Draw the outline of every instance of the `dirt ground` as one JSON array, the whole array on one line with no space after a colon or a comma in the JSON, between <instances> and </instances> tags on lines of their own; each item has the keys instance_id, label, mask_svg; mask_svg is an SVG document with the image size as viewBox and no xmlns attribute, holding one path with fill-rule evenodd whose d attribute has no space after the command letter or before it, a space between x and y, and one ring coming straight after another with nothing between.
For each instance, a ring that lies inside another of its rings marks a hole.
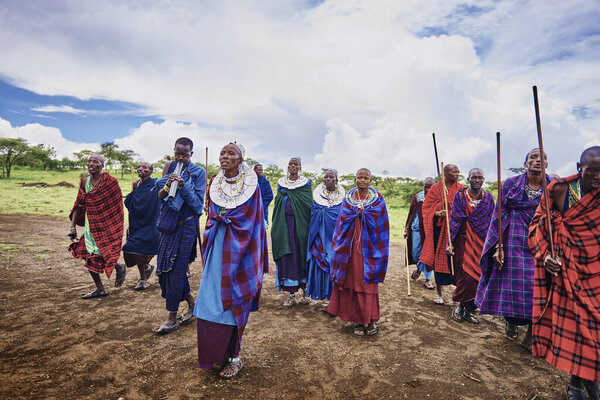
<instances>
[{"instance_id":1,"label":"dirt ground","mask_svg":"<svg viewBox=\"0 0 600 400\"><path fill-rule=\"evenodd\" d=\"M432 302L433 292L422 287L423 279L411 284L412 296L408 298L403 246L393 243L387 279L380 287L381 321L379 334L368 338L352 336L351 325L321 312L319 302L285 309L280 305L285 298L274 289L273 273L265 276L260 311L251 314L242 343L243 370L235 380L223 381L213 372L197 369L195 323L160 338L152 332L164 321L166 314L155 274L151 279L152 286L144 292L132 291L138 277L136 269L129 269L126 283L120 288L114 288L114 274L106 285L110 295L104 299L80 300L79 295L90 290L94 284L81 262L68 254L67 221L49 217L0 215L0 398L213 399L329 398L334 399L372 398L411 399L561 399L567 375L554 369L542 360L534 359L516 344L505 339L503 322L498 318L483 316L480 326L450 320L451 305L437 306ZM191 288L195 295L201 278L201 263L192 264ZM449 303L452 289L446 289L444 296Z\"/></svg>"}]
</instances>

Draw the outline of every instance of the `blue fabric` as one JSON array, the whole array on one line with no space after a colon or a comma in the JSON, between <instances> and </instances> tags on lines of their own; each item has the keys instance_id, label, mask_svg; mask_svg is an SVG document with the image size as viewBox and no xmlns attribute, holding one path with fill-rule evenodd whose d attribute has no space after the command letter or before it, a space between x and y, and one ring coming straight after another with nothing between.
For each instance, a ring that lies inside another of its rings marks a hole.
<instances>
[{"instance_id":1,"label":"blue fabric","mask_svg":"<svg viewBox=\"0 0 600 400\"><path fill-rule=\"evenodd\" d=\"M223 244L227 227L224 224L219 225L211 247L207 251L207 255L204 266L201 283L198 292L194 310L194 315L198 318L212 322L228 325L237 325L231 308L226 311L223 308L221 292L222 272Z\"/></svg>"},{"instance_id":2,"label":"blue fabric","mask_svg":"<svg viewBox=\"0 0 600 400\"><path fill-rule=\"evenodd\" d=\"M330 299L333 283L329 278L330 271L330 267L333 256L331 247L333 235L338 217L341 209L341 203L328 208L313 201L308 239L307 260L308 272L307 295L316 300L325 299Z\"/></svg>"},{"instance_id":3,"label":"blue fabric","mask_svg":"<svg viewBox=\"0 0 600 400\"><path fill-rule=\"evenodd\" d=\"M160 209L160 201L158 198L158 190L156 186L156 178L148 178L127 195L124 203L129 212L129 227L127 233L127 239L123 249L124 252L142 255L155 255L158 253L159 241L159 233L156 224Z\"/></svg>"},{"instance_id":4,"label":"blue fabric","mask_svg":"<svg viewBox=\"0 0 600 400\"><path fill-rule=\"evenodd\" d=\"M178 189L176 196L173 200L168 200L168 196L162 201L174 210L179 211L184 204L191 208L194 213L199 216L203 213L204 201L206 189L206 173L204 169L190 161L183 169L181 176L185 181L184 185ZM177 163L171 162L169 169L168 174L157 180L155 185L158 189L162 189L165 185L168 179L175 169Z\"/></svg>"},{"instance_id":5,"label":"blue fabric","mask_svg":"<svg viewBox=\"0 0 600 400\"><path fill-rule=\"evenodd\" d=\"M420 233L418 229L418 223L416 232L413 228L412 233L412 254L415 259L420 259L422 248L421 237ZM431 279L432 273L434 271L428 271L427 266L423 263L419 261L417 264L417 268L423 272L424 276L427 280Z\"/></svg>"},{"instance_id":6,"label":"blue fabric","mask_svg":"<svg viewBox=\"0 0 600 400\"><path fill-rule=\"evenodd\" d=\"M268 208L274 197L270 183L267 178L263 175L258 177L258 183L261 193L264 212L264 219L268 222Z\"/></svg>"}]
</instances>

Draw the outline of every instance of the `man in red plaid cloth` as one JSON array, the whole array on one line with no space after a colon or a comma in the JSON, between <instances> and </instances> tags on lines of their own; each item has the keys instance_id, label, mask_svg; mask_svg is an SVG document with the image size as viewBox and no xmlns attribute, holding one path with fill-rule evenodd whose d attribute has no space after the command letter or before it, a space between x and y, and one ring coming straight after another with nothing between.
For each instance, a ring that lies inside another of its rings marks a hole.
<instances>
[{"instance_id":1,"label":"man in red plaid cloth","mask_svg":"<svg viewBox=\"0 0 600 400\"><path fill-rule=\"evenodd\" d=\"M103 297L107 295L100 276L104 272L109 279L113 269L117 268L117 274L114 285L119 288L125 280L126 266L116 263L120 256L123 236L123 224L124 218L122 193L117 179L102 171L104 164L104 157L96 154L90 156L87 163L88 175L81 179L79 190L74 206L70 214L71 228L68 235L74 243L70 245L69 249L74 257L85 260L85 266L89 271L96 285L96 290L81 295L82 300ZM76 225L84 226L84 235L77 241Z\"/></svg>"},{"instance_id":2,"label":"man in red plaid cloth","mask_svg":"<svg viewBox=\"0 0 600 400\"><path fill-rule=\"evenodd\" d=\"M586 390L590 399L600 399L600 287L600 145L584 150L577 165L578 173L552 182L548 188L554 254L550 249L547 212L543 198L530 225L529 245L536 260L532 330L533 338L532 355L543 358L555 367L572 374L570 382L566 385L567 399L586 399Z\"/></svg>"}]
</instances>

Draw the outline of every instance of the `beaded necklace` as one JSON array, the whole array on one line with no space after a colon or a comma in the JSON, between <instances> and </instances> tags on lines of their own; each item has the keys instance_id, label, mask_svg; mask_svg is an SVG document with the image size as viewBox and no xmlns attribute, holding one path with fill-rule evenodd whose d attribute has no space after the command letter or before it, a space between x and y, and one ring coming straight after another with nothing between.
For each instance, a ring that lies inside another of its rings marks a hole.
<instances>
[{"instance_id":1,"label":"beaded necklace","mask_svg":"<svg viewBox=\"0 0 600 400\"><path fill-rule=\"evenodd\" d=\"M240 167L240 172L236 177L230 178L225 177L224 172L220 171L218 175L214 178L209 190L211 200L218 206L228 209L234 208L246 202L253 194L256 189L257 181L257 176L251 168L244 165Z\"/></svg>"},{"instance_id":2,"label":"beaded necklace","mask_svg":"<svg viewBox=\"0 0 600 400\"><path fill-rule=\"evenodd\" d=\"M343 187L337 184L335 190L331 191L328 191L324 184L320 183L315 190L314 200L318 204L329 207L340 204L345 196L345 191Z\"/></svg>"},{"instance_id":3,"label":"beaded necklace","mask_svg":"<svg viewBox=\"0 0 600 400\"><path fill-rule=\"evenodd\" d=\"M482 197L478 199L471 196L470 189L467 189L466 191L467 197L469 204L472 208L476 207L481 201L483 198L482 193L483 195L483 192L480 192L480 196Z\"/></svg>"},{"instance_id":4,"label":"beaded necklace","mask_svg":"<svg viewBox=\"0 0 600 400\"><path fill-rule=\"evenodd\" d=\"M537 198L541 197L543 190L541 186L538 190L534 189L527 183L525 186L525 191L527 195L529 200L537 199Z\"/></svg>"}]
</instances>

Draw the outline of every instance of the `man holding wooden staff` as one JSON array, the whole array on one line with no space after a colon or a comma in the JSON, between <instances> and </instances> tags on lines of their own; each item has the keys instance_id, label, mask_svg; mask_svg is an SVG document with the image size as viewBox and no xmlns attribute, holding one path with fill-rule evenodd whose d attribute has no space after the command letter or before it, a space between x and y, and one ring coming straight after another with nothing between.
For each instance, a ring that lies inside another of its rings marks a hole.
<instances>
[{"instance_id":1,"label":"man holding wooden staff","mask_svg":"<svg viewBox=\"0 0 600 400\"><path fill-rule=\"evenodd\" d=\"M548 187L549 213L543 200L538 207L529 229L529 245L535 259L535 283L533 291L533 327L532 352L534 356L544 358L555 367L572 374L570 383L566 385L567 399L585 399L585 390L591 399L600 399L600 271L600 145L584 150L577 165L577 174L552 182ZM555 243L551 250L550 236Z\"/></svg>"},{"instance_id":2,"label":"man holding wooden staff","mask_svg":"<svg viewBox=\"0 0 600 400\"><path fill-rule=\"evenodd\" d=\"M443 305L444 301L442 295L442 286L453 284L454 282L449 266L448 256L446 252L446 245L448 242L447 213L442 190L442 182L437 182L433 184L425 197L422 208L425 238L421 255L420 261L427 266L428 271L434 270L437 294L434 298L434 304ZM463 185L458 182L459 170L457 166L452 164L447 164L443 170L447 201L447 209L449 214L452 207L452 202L458 190L463 188Z\"/></svg>"},{"instance_id":3,"label":"man holding wooden staff","mask_svg":"<svg viewBox=\"0 0 600 400\"><path fill-rule=\"evenodd\" d=\"M494 207L494 201L493 196L482 188L485 179L482 169L474 168L469 171L468 178L471 187L460 189L455 196L450 216L450 236L453 247L448 246L448 254L454 257L454 275L456 282L456 287L452 299L459 304L452 313L452 319L458 322L465 321L478 324L479 320L472 314L476 309L474 301L481 273L480 260L486 235Z\"/></svg>"}]
</instances>

